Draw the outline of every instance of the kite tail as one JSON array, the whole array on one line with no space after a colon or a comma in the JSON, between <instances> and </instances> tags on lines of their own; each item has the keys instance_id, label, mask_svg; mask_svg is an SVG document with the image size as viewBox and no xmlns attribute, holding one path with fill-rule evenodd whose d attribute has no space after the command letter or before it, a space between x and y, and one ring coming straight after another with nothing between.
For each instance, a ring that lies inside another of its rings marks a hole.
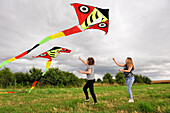
<instances>
[{"instance_id":1,"label":"kite tail","mask_svg":"<svg viewBox=\"0 0 170 113\"><path fill-rule=\"evenodd\" d=\"M0 94L8 94L8 92L0 92Z\"/></svg>"},{"instance_id":2,"label":"kite tail","mask_svg":"<svg viewBox=\"0 0 170 113\"><path fill-rule=\"evenodd\" d=\"M33 88L34 90L35 85L39 82L37 81L35 81L32 86L28 92L30 93Z\"/></svg>"},{"instance_id":3,"label":"kite tail","mask_svg":"<svg viewBox=\"0 0 170 113\"><path fill-rule=\"evenodd\" d=\"M42 75L38 80L34 82L32 86L28 92L30 93L35 87L35 86L39 81L45 74L48 70L51 64L52 59L48 60L50 61L47 61L46 65L46 69L44 73Z\"/></svg>"},{"instance_id":4,"label":"kite tail","mask_svg":"<svg viewBox=\"0 0 170 113\"><path fill-rule=\"evenodd\" d=\"M51 64L52 59L51 59L47 61L46 65L46 69L44 73L41 75L44 76L45 75L49 68Z\"/></svg>"},{"instance_id":5,"label":"kite tail","mask_svg":"<svg viewBox=\"0 0 170 113\"><path fill-rule=\"evenodd\" d=\"M30 52L36 48L40 45L44 43L53 39L62 37L70 35L81 32L83 31L77 26L75 26L69 29L67 29L65 30L60 32L53 35L51 35L45 38L37 44L32 48L28 50L17 56L7 60L2 63L1 62L0 68L5 65L13 61L22 57L26 55Z\"/></svg>"},{"instance_id":6,"label":"kite tail","mask_svg":"<svg viewBox=\"0 0 170 113\"><path fill-rule=\"evenodd\" d=\"M35 86L43 76L41 76L38 78L39 79L35 81L32 86L28 92L30 93L32 89L34 89Z\"/></svg>"},{"instance_id":7,"label":"kite tail","mask_svg":"<svg viewBox=\"0 0 170 113\"><path fill-rule=\"evenodd\" d=\"M44 39L38 43L40 45L48 41L53 39L62 37L74 34L81 32L83 31L77 26L73 26L75 27L70 28L55 34L49 36Z\"/></svg>"},{"instance_id":8,"label":"kite tail","mask_svg":"<svg viewBox=\"0 0 170 113\"><path fill-rule=\"evenodd\" d=\"M1 62L0 68L5 65L9 63L22 57L26 55L34 49L40 45L38 44L37 43L34 47L24 52L17 56L7 60L2 63Z\"/></svg>"}]
</instances>

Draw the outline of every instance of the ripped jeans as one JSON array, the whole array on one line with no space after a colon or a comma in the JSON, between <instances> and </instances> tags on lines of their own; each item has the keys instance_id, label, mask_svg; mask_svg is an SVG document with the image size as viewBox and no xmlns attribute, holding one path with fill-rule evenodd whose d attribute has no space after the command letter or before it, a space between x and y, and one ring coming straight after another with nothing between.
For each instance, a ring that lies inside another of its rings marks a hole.
<instances>
[{"instance_id":1,"label":"ripped jeans","mask_svg":"<svg viewBox=\"0 0 170 113\"><path fill-rule=\"evenodd\" d=\"M130 76L132 77L126 77L126 84L129 95L129 98L132 99L133 99L131 88L135 78L133 77L135 76Z\"/></svg>"}]
</instances>

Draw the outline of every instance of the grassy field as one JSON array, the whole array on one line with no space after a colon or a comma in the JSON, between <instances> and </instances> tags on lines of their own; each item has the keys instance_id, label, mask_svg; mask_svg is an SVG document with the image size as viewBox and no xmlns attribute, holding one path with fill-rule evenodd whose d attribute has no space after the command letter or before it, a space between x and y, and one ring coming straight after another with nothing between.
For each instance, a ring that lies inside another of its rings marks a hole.
<instances>
[{"instance_id":1,"label":"grassy field","mask_svg":"<svg viewBox=\"0 0 170 113\"><path fill-rule=\"evenodd\" d=\"M128 94L126 88L126 86L105 86L99 85L95 86L95 91L97 96L98 102L98 104L94 106L92 104L92 99L90 94L90 98L91 102L89 103L83 103L85 97L83 93L82 88L75 88L45 89L37 89L35 88L31 93L9 94L0 94L0 112L5 113L9 112L12 113L12 112L19 113L36 112L34 113L41 112L68 112L83 113L87 112L106 113L111 113L115 112L120 113L128 112L137 113L145 112L162 113L170 113L170 84L155 84L151 85L134 85L132 88L133 95L134 97L135 103L127 103L128 99ZM0 92L5 91L23 91L26 89L0 89Z\"/></svg>"}]
</instances>

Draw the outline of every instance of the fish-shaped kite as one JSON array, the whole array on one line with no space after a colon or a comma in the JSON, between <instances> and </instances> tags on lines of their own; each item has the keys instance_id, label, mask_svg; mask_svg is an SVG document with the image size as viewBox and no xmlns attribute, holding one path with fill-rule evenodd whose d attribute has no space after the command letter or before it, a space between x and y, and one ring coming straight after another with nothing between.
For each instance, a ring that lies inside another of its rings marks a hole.
<instances>
[{"instance_id":1,"label":"fish-shaped kite","mask_svg":"<svg viewBox=\"0 0 170 113\"><path fill-rule=\"evenodd\" d=\"M42 76L39 77L38 80L35 81L32 86L30 90L29 89L29 94L33 88L34 89L35 86L38 82L45 74L49 68L51 64L52 60L53 59L61 53L69 53L72 51L70 50L65 48L59 47L55 46L57 47L54 47L51 49L35 57L33 55L33 58L44 58L49 59L46 64L46 69L44 73L43 72Z\"/></svg>"},{"instance_id":2,"label":"fish-shaped kite","mask_svg":"<svg viewBox=\"0 0 170 113\"><path fill-rule=\"evenodd\" d=\"M0 68L8 63L9 63L26 55L33 50L42 44L53 39L62 37L71 35L77 33L85 31L83 30L92 29L96 29L101 30L105 32L106 35L108 31L109 21L109 9L104 9L92 6L77 3L73 3L72 6L74 6L79 22L79 25L78 25L55 34L47 37L45 38L33 47L30 49L17 56L7 60L3 62L0 66Z\"/></svg>"}]
</instances>

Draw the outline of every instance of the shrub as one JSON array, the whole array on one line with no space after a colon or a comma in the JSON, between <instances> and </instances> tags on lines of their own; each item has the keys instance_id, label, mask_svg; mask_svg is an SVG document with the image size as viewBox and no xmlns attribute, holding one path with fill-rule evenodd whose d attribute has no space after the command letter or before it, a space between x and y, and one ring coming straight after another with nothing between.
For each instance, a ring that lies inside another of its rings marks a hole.
<instances>
[{"instance_id":1,"label":"shrub","mask_svg":"<svg viewBox=\"0 0 170 113\"><path fill-rule=\"evenodd\" d=\"M99 78L97 80L98 83L101 83L102 80Z\"/></svg>"},{"instance_id":2,"label":"shrub","mask_svg":"<svg viewBox=\"0 0 170 113\"><path fill-rule=\"evenodd\" d=\"M114 84L116 82L114 81L116 80L112 79L113 75L112 77L110 73L106 73L103 78L103 82L106 83Z\"/></svg>"},{"instance_id":3,"label":"shrub","mask_svg":"<svg viewBox=\"0 0 170 113\"><path fill-rule=\"evenodd\" d=\"M116 78L116 82L119 84L123 84L121 85L125 84L125 80L124 73L122 72L118 72L115 77Z\"/></svg>"},{"instance_id":4,"label":"shrub","mask_svg":"<svg viewBox=\"0 0 170 113\"><path fill-rule=\"evenodd\" d=\"M57 86L62 87L67 86L71 86L78 87L82 86L82 82L84 81L81 80L72 73L67 72L59 70L59 68L50 68L48 72L47 70L47 72L41 83L43 84Z\"/></svg>"},{"instance_id":5,"label":"shrub","mask_svg":"<svg viewBox=\"0 0 170 113\"><path fill-rule=\"evenodd\" d=\"M3 88L6 88L8 86L12 86L14 83L14 79L12 75L13 75L9 68L5 67L4 69L0 70L0 83Z\"/></svg>"}]
</instances>

